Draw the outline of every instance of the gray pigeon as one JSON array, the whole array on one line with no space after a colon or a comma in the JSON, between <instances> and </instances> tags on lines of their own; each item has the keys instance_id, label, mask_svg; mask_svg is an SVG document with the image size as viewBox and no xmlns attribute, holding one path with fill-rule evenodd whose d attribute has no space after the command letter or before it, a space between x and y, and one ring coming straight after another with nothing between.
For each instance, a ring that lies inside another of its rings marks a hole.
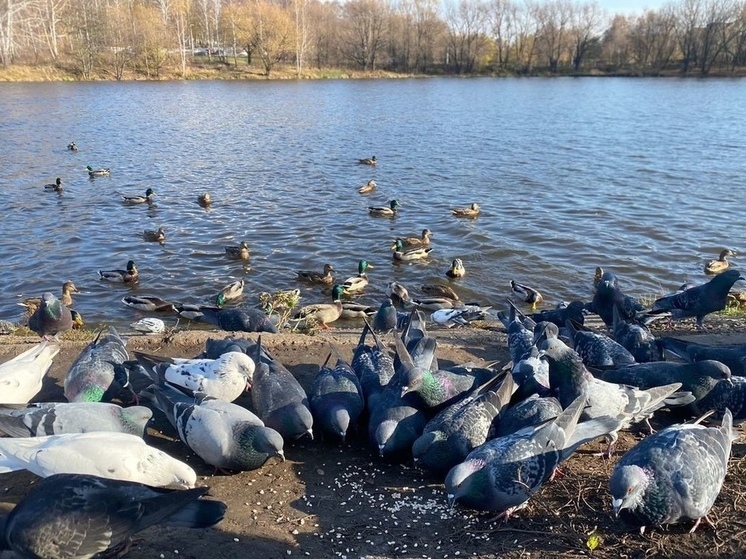
<instances>
[{"instance_id":1,"label":"gray pigeon","mask_svg":"<svg viewBox=\"0 0 746 559\"><path fill-rule=\"evenodd\" d=\"M480 387L458 402L441 411L427 423L421 436L413 443L412 452L416 465L444 476L451 468L465 459L469 452L486 441L494 418L510 400L514 387L511 375L509 375L489 381L488 386Z\"/></svg>"},{"instance_id":2,"label":"gray pigeon","mask_svg":"<svg viewBox=\"0 0 746 559\"><path fill-rule=\"evenodd\" d=\"M23 407L0 405L0 430L11 437L31 437L95 431L106 431L128 433L143 437L146 426L152 415L152 411L145 406L135 406L123 408L115 404L96 402L75 402L73 403L38 403Z\"/></svg>"},{"instance_id":3,"label":"gray pigeon","mask_svg":"<svg viewBox=\"0 0 746 559\"><path fill-rule=\"evenodd\" d=\"M717 345L709 345L668 337L658 339L658 344L664 349L684 360L691 363L709 359L719 361L728 366L732 374L742 376L746 375L746 344L726 345L721 346Z\"/></svg>"},{"instance_id":4,"label":"gray pigeon","mask_svg":"<svg viewBox=\"0 0 746 559\"><path fill-rule=\"evenodd\" d=\"M464 461L450 470L444 482L450 504L460 503L472 509L498 512L500 518L508 518L512 513L526 505L529 499L540 490L544 483L550 479L558 465L572 454L580 445L620 428L620 420L609 417L601 417L577 424L585 403L582 396L575 399L554 421L532 429L526 429L515 434L490 440L470 453Z\"/></svg>"},{"instance_id":5,"label":"gray pigeon","mask_svg":"<svg viewBox=\"0 0 746 559\"><path fill-rule=\"evenodd\" d=\"M129 357L125 346L125 342L113 327L100 331L96 337L81 353L72 365L64 380L64 394L69 402L92 402L107 401L116 396L121 389L127 389L131 400L136 399L125 370L116 366L126 362Z\"/></svg>"},{"instance_id":6,"label":"gray pigeon","mask_svg":"<svg viewBox=\"0 0 746 559\"><path fill-rule=\"evenodd\" d=\"M331 356L331 352L325 363L320 368L312 384L309 395L311 412L314 418L314 424L318 425L324 433L334 438L341 438L342 442L346 441L348 430L356 427L364 408L363 394L358 378L350 366L338 354L335 367L331 368L327 366Z\"/></svg>"},{"instance_id":7,"label":"gray pigeon","mask_svg":"<svg viewBox=\"0 0 746 559\"><path fill-rule=\"evenodd\" d=\"M39 306L29 319L28 324L29 328L47 341L53 336L58 339L58 334L70 329L73 323L71 312L61 301L50 292L47 292L42 295L41 301Z\"/></svg>"},{"instance_id":8,"label":"gray pigeon","mask_svg":"<svg viewBox=\"0 0 746 559\"><path fill-rule=\"evenodd\" d=\"M662 352L650 330L644 325L636 323L633 319L626 321L622 319L616 306L613 309L613 320L612 331L614 340L626 349L633 357L636 362L643 363L662 360Z\"/></svg>"},{"instance_id":9,"label":"gray pigeon","mask_svg":"<svg viewBox=\"0 0 746 559\"><path fill-rule=\"evenodd\" d=\"M283 440L279 433L273 429L266 427L256 415L241 406L212 398L203 397L191 398L179 391L166 385L152 385L140 393L150 401L156 408L163 412L177 431L180 439L207 464L224 470L243 471L255 470L260 467L272 456L278 456L284 461Z\"/></svg>"},{"instance_id":10,"label":"gray pigeon","mask_svg":"<svg viewBox=\"0 0 746 559\"><path fill-rule=\"evenodd\" d=\"M587 310L598 314L608 328L612 328L613 324L613 309L617 308L621 318L624 320L635 318L638 313L644 310L642 305L638 301L622 292L618 285L617 277L612 273L607 271L603 273L598 283L591 303L587 306Z\"/></svg>"},{"instance_id":11,"label":"gray pigeon","mask_svg":"<svg viewBox=\"0 0 746 559\"><path fill-rule=\"evenodd\" d=\"M271 356L261 345L261 337L258 337L254 358L256 363L251 393L253 405L258 415L265 425L278 431L286 441L295 440L305 435L309 435L313 440L313 420L306 393L294 376L280 363Z\"/></svg>"},{"instance_id":12,"label":"gray pigeon","mask_svg":"<svg viewBox=\"0 0 746 559\"><path fill-rule=\"evenodd\" d=\"M423 411L413 406L402 398L400 389L389 386L378 397L373 400L373 405L370 410L370 416L368 424L368 434L369 442L382 458L397 459L409 456L414 442L422 433L428 418Z\"/></svg>"},{"instance_id":13,"label":"gray pigeon","mask_svg":"<svg viewBox=\"0 0 746 559\"><path fill-rule=\"evenodd\" d=\"M197 357L205 359L216 359L225 353L234 352L244 353L250 355L254 350L254 343L249 340L238 338L228 338L220 340L208 338L205 343L205 351Z\"/></svg>"},{"instance_id":14,"label":"gray pigeon","mask_svg":"<svg viewBox=\"0 0 746 559\"><path fill-rule=\"evenodd\" d=\"M277 328L262 310L254 308L229 308L199 307L199 311L202 315L199 320L213 325L223 330L228 331L260 332L277 333Z\"/></svg>"},{"instance_id":15,"label":"gray pigeon","mask_svg":"<svg viewBox=\"0 0 746 559\"><path fill-rule=\"evenodd\" d=\"M516 402L535 395L547 396L550 391L548 362L539 357L539 351L536 346L532 346L530 352L514 365L512 369L512 376L517 388L513 396L513 401Z\"/></svg>"},{"instance_id":16,"label":"gray pigeon","mask_svg":"<svg viewBox=\"0 0 746 559\"><path fill-rule=\"evenodd\" d=\"M732 269L715 276L707 283L657 299L648 314L653 316L668 312L673 320L679 320L692 317L696 318L697 328L704 328L703 322L706 315L715 312L725 309L727 302L727 295L735 283L740 280L746 280L738 270Z\"/></svg>"},{"instance_id":17,"label":"gray pigeon","mask_svg":"<svg viewBox=\"0 0 746 559\"><path fill-rule=\"evenodd\" d=\"M633 355L622 346L607 336L593 332L569 319L567 326L575 350L582 359L586 366L600 369L634 364L635 360Z\"/></svg>"},{"instance_id":18,"label":"gray pigeon","mask_svg":"<svg viewBox=\"0 0 746 559\"><path fill-rule=\"evenodd\" d=\"M220 522L227 508L223 502L200 499L209 489L204 487L180 491L156 489L137 483L105 479L90 475L76 474L58 474L39 481L5 519L4 533L0 531L0 548L7 547L23 558L68 559L87 559L92 557L118 556L126 551L136 533L156 524L188 528L208 528Z\"/></svg>"},{"instance_id":19,"label":"gray pigeon","mask_svg":"<svg viewBox=\"0 0 746 559\"><path fill-rule=\"evenodd\" d=\"M561 328L564 327L567 320L572 320L580 324L584 324L585 316L584 312L586 305L581 301L576 300L570 302L567 306L559 307L555 309L546 309L538 313L527 315L531 319L536 323L545 322L551 322Z\"/></svg>"},{"instance_id":20,"label":"gray pigeon","mask_svg":"<svg viewBox=\"0 0 746 559\"><path fill-rule=\"evenodd\" d=\"M616 515L640 527L641 534L649 526L657 527L689 520L695 521L690 533L695 531L703 519L706 524L713 525L707 516L715 501L725 479L732 441L736 438L733 430L731 413L726 410L720 427L707 427L696 424L674 425L647 437L621 457L617 463L610 479L610 489L613 499L613 508Z\"/></svg>"},{"instance_id":21,"label":"gray pigeon","mask_svg":"<svg viewBox=\"0 0 746 559\"><path fill-rule=\"evenodd\" d=\"M510 310L508 317L501 311L497 313L498 317L507 330L508 342L508 348L512 362L517 363L529 352L534 345L533 336L533 332L535 325L534 321L526 318L524 314L508 299Z\"/></svg>"},{"instance_id":22,"label":"gray pigeon","mask_svg":"<svg viewBox=\"0 0 746 559\"><path fill-rule=\"evenodd\" d=\"M398 322L398 313L391 300L388 298L383 301L375 315L372 326L374 332L383 333L396 329Z\"/></svg>"},{"instance_id":23,"label":"gray pigeon","mask_svg":"<svg viewBox=\"0 0 746 559\"><path fill-rule=\"evenodd\" d=\"M527 427L537 426L555 418L562 412L562 407L557 399L552 397L540 397L537 393L528 398L518 402L505 409L502 409L493 422L489 438L501 437L511 435Z\"/></svg>"},{"instance_id":24,"label":"gray pigeon","mask_svg":"<svg viewBox=\"0 0 746 559\"><path fill-rule=\"evenodd\" d=\"M351 366L358 377L364 398L367 407L371 408L371 401L378 397L387 385L394 375L394 361L366 322L352 359ZM373 336L375 345L371 346L366 345L366 339L368 332Z\"/></svg>"}]
</instances>

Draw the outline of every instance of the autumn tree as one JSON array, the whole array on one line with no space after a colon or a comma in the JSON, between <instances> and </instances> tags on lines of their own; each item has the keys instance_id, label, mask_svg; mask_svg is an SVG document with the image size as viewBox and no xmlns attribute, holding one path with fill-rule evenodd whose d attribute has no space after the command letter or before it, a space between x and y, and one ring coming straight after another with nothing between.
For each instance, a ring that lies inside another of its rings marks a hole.
<instances>
[{"instance_id":1,"label":"autumn tree","mask_svg":"<svg viewBox=\"0 0 746 559\"><path fill-rule=\"evenodd\" d=\"M270 77L272 70L278 62L286 58L292 53L295 42L294 33L294 24L289 14L277 4L260 0L255 3L250 22L250 44L253 52L259 57L266 77Z\"/></svg>"},{"instance_id":2,"label":"autumn tree","mask_svg":"<svg viewBox=\"0 0 746 559\"><path fill-rule=\"evenodd\" d=\"M346 25L345 43L344 48L349 59L365 71L376 70L378 59L384 47L384 25L386 13L386 7L382 0L351 0L344 5L343 11Z\"/></svg>"},{"instance_id":3,"label":"autumn tree","mask_svg":"<svg viewBox=\"0 0 746 559\"><path fill-rule=\"evenodd\" d=\"M469 73L474 72L477 66L477 61L485 54L488 43L487 29L488 25L487 6L478 0L459 0L457 5L449 4L446 10L446 20L448 28L448 47L449 65L458 73Z\"/></svg>"}]
</instances>

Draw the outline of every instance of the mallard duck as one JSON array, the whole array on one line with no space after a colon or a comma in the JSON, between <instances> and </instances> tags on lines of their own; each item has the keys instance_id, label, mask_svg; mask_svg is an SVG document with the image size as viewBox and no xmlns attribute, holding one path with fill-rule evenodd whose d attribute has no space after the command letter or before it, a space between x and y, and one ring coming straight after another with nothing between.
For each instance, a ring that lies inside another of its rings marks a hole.
<instances>
[{"instance_id":1,"label":"mallard duck","mask_svg":"<svg viewBox=\"0 0 746 559\"><path fill-rule=\"evenodd\" d=\"M459 300L460 298L456 292L450 287L445 285L435 284L425 284L420 287L422 292L432 297L444 297L449 298L455 300Z\"/></svg>"},{"instance_id":2,"label":"mallard duck","mask_svg":"<svg viewBox=\"0 0 746 559\"><path fill-rule=\"evenodd\" d=\"M250 250L247 242L243 241L239 245L235 246L225 246L224 249L227 256L234 259L248 259Z\"/></svg>"},{"instance_id":3,"label":"mallard duck","mask_svg":"<svg viewBox=\"0 0 746 559\"><path fill-rule=\"evenodd\" d=\"M386 294L391 300L396 307L404 307L406 303L410 303L410 296L406 287L398 282L393 281L388 283L386 290Z\"/></svg>"},{"instance_id":4,"label":"mallard duck","mask_svg":"<svg viewBox=\"0 0 746 559\"><path fill-rule=\"evenodd\" d=\"M126 270L99 270L100 279L112 282L127 283L132 283L137 282L139 278L139 274L134 262L131 260L127 262Z\"/></svg>"},{"instance_id":5,"label":"mallard duck","mask_svg":"<svg viewBox=\"0 0 746 559\"><path fill-rule=\"evenodd\" d=\"M328 324L335 321L340 318L343 308L341 299L343 291L343 287L337 283L332 290L332 303L323 303L308 305L301 308L294 316L295 319L301 319L307 321L314 321L321 325L322 328L329 329Z\"/></svg>"},{"instance_id":6,"label":"mallard duck","mask_svg":"<svg viewBox=\"0 0 746 559\"><path fill-rule=\"evenodd\" d=\"M461 217L476 217L480 212L480 208L478 204L472 203L469 208L464 208L452 209L451 211L454 216Z\"/></svg>"},{"instance_id":7,"label":"mallard duck","mask_svg":"<svg viewBox=\"0 0 746 559\"><path fill-rule=\"evenodd\" d=\"M342 285L346 293L354 292L361 290L368 285L369 281L366 272L367 269L373 269L373 266L369 264L366 260L360 260L358 264L358 275L349 278L344 281Z\"/></svg>"},{"instance_id":8,"label":"mallard duck","mask_svg":"<svg viewBox=\"0 0 746 559\"><path fill-rule=\"evenodd\" d=\"M84 324L83 318L79 312L75 310L70 309L72 320L72 329L75 330L81 329Z\"/></svg>"},{"instance_id":9,"label":"mallard duck","mask_svg":"<svg viewBox=\"0 0 746 559\"><path fill-rule=\"evenodd\" d=\"M391 248L393 251L393 257L395 260L406 261L419 260L428 257L429 253L434 249L431 247L417 247L405 249L401 239L397 239Z\"/></svg>"},{"instance_id":10,"label":"mallard duck","mask_svg":"<svg viewBox=\"0 0 746 559\"><path fill-rule=\"evenodd\" d=\"M432 311L435 311L443 309L450 309L463 307L464 303L459 300L454 300L447 297L422 297L413 299L413 303L419 308Z\"/></svg>"},{"instance_id":11,"label":"mallard duck","mask_svg":"<svg viewBox=\"0 0 746 559\"><path fill-rule=\"evenodd\" d=\"M201 207L206 208L210 206L212 202L212 201L211 197L209 193L205 192L198 197L198 202Z\"/></svg>"},{"instance_id":12,"label":"mallard duck","mask_svg":"<svg viewBox=\"0 0 746 559\"><path fill-rule=\"evenodd\" d=\"M72 281L67 281L62 284L61 296L59 299L63 305L69 308L73 304L72 293L78 293L79 291ZM41 302L41 298L28 298L23 301L19 302L18 305L26 307L29 315L33 314L39 306Z\"/></svg>"},{"instance_id":13,"label":"mallard duck","mask_svg":"<svg viewBox=\"0 0 746 559\"><path fill-rule=\"evenodd\" d=\"M155 230L145 230L143 233L143 240L151 242L158 242L162 244L165 243L165 232L162 226Z\"/></svg>"},{"instance_id":14,"label":"mallard duck","mask_svg":"<svg viewBox=\"0 0 746 559\"><path fill-rule=\"evenodd\" d=\"M71 142L67 145L67 149L71 151L78 151L78 148L75 142Z\"/></svg>"},{"instance_id":15,"label":"mallard duck","mask_svg":"<svg viewBox=\"0 0 746 559\"><path fill-rule=\"evenodd\" d=\"M305 270L297 271L297 274L300 279L313 283L326 284L332 284L334 280L332 273L335 269L328 262L324 267L323 273L311 270Z\"/></svg>"},{"instance_id":16,"label":"mallard duck","mask_svg":"<svg viewBox=\"0 0 746 559\"><path fill-rule=\"evenodd\" d=\"M396 215L398 208L401 207L397 200L391 200L388 206L372 207L368 207L370 216L391 217Z\"/></svg>"},{"instance_id":17,"label":"mallard duck","mask_svg":"<svg viewBox=\"0 0 746 559\"><path fill-rule=\"evenodd\" d=\"M342 311L340 317L342 319L353 319L374 316L377 312L379 308L353 302L342 302Z\"/></svg>"},{"instance_id":18,"label":"mallard duck","mask_svg":"<svg viewBox=\"0 0 746 559\"><path fill-rule=\"evenodd\" d=\"M240 279L227 285L220 290L216 297L215 303L217 307L222 307L226 302L238 299L242 296L244 288L244 280Z\"/></svg>"},{"instance_id":19,"label":"mallard duck","mask_svg":"<svg viewBox=\"0 0 746 559\"><path fill-rule=\"evenodd\" d=\"M90 177L94 177L109 176L110 174L110 168L105 168L93 169L89 164L86 168L88 172Z\"/></svg>"},{"instance_id":20,"label":"mallard duck","mask_svg":"<svg viewBox=\"0 0 746 559\"><path fill-rule=\"evenodd\" d=\"M148 188L145 192L145 196L137 195L122 195L122 201L126 204L139 204L146 203L151 204L153 196L157 195L152 188Z\"/></svg>"},{"instance_id":21,"label":"mallard duck","mask_svg":"<svg viewBox=\"0 0 746 559\"><path fill-rule=\"evenodd\" d=\"M60 177L56 178L55 183L45 184L44 186L44 190L50 192L62 192L63 188L62 181Z\"/></svg>"},{"instance_id":22,"label":"mallard duck","mask_svg":"<svg viewBox=\"0 0 746 559\"><path fill-rule=\"evenodd\" d=\"M520 284L510 279L510 284L512 291L520 295L524 302L531 304L531 310L535 311L537 305L543 301L543 297L537 290L526 285Z\"/></svg>"},{"instance_id":23,"label":"mallard duck","mask_svg":"<svg viewBox=\"0 0 746 559\"><path fill-rule=\"evenodd\" d=\"M377 164L377 160L375 155L371 156L373 157L360 159L357 161L361 164L367 165L374 166Z\"/></svg>"},{"instance_id":24,"label":"mallard duck","mask_svg":"<svg viewBox=\"0 0 746 559\"><path fill-rule=\"evenodd\" d=\"M159 334L165 332L165 323L159 318L147 317L129 325L135 330L147 334Z\"/></svg>"},{"instance_id":25,"label":"mallard duck","mask_svg":"<svg viewBox=\"0 0 746 559\"><path fill-rule=\"evenodd\" d=\"M126 296L121 299L123 304L141 311L148 312L166 312L175 310L174 304L155 296Z\"/></svg>"},{"instance_id":26,"label":"mallard duck","mask_svg":"<svg viewBox=\"0 0 746 559\"><path fill-rule=\"evenodd\" d=\"M361 194L367 194L371 192L375 189L377 185L375 181L376 180L369 180L367 183L359 188L358 191Z\"/></svg>"},{"instance_id":27,"label":"mallard duck","mask_svg":"<svg viewBox=\"0 0 746 559\"><path fill-rule=\"evenodd\" d=\"M396 240L401 240L404 247L415 246L425 246L429 245L431 241L432 233L428 228L422 230L421 237L411 237L399 238Z\"/></svg>"},{"instance_id":28,"label":"mallard duck","mask_svg":"<svg viewBox=\"0 0 746 559\"><path fill-rule=\"evenodd\" d=\"M604 271L602 267L596 267L595 270L594 274L593 283L594 291L598 286L601 281L604 274Z\"/></svg>"},{"instance_id":29,"label":"mallard duck","mask_svg":"<svg viewBox=\"0 0 746 559\"><path fill-rule=\"evenodd\" d=\"M446 272L446 276L453 279L460 278L464 277L466 272L465 268L461 259L458 258L453 260L451 266Z\"/></svg>"},{"instance_id":30,"label":"mallard duck","mask_svg":"<svg viewBox=\"0 0 746 559\"><path fill-rule=\"evenodd\" d=\"M736 252L729 249L725 249L721 251L718 259L712 260L706 263L705 268L705 273L710 274L718 274L728 269L730 265L726 258L730 256L735 256L738 254Z\"/></svg>"}]
</instances>

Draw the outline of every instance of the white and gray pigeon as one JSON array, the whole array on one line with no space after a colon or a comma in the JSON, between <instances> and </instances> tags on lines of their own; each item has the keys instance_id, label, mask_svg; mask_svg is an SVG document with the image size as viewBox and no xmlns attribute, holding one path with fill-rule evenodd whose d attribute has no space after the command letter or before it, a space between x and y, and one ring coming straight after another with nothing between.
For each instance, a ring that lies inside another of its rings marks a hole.
<instances>
[{"instance_id":1,"label":"white and gray pigeon","mask_svg":"<svg viewBox=\"0 0 746 559\"><path fill-rule=\"evenodd\" d=\"M187 528L209 528L222 520L227 508L224 502L200 499L209 489L204 487L180 491L157 489L141 484L80 474L56 474L38 482L5 518L4 528L0 533L0 549L10 549L20 558L75 559L121 556L129 546L133 535L151 526L160 525Z\"/></svg>"},{"instance_id":2,"label":"white and gray pigeon","mask_svg":"<svg viewBox=\"0 0 746 559\"><path fill-rule=\"evenodd\" d=\"M683 360L691 363L706 360L717 360L727 365L733 375L746 376L746 344L716 345L710 345L669 337L663 337L658 340L659 346Z\"/></svg>"},{"instance_id":3,"label":"white and gray pigeon","mask_svg":"<svg viewBox=\"0 0 746 559\"><path fill-rule=\"evenodd\" d=\"M487 316L487 312L491 307L488 306L484 307L477 305L465 305L461 307L452 309L442 309L435 311L431 314L431 320L436 323L449 328L456 326L469 326L473 321L484 320Z\"/></svg>"},{"instance_id":4,"label":"white and gray pigeon","mask_svg":"<svg viewBox=\"0 0 746 559\"><path fill-rule=\"evenodd\" d=\"M314 420L314 424L318 426L324 434L345 443L349 429L356 430L358 422L364 409L364 403L362 390L358 377L349 365L337 354L337 360L334 368L327 366L332 356L331 352L315 377L309 392L310 407Z\"/></svg>"},{"instance_id":5,"label":"white and gray pigeon","mask_svg":"<svg viewBox=\"0 0 746 559\"><path fill-rule=\"evenodd\" d=\"M725 479L732 442L735 438L730 411L726 411L720 427L708 427L698 424L684 424L674 425L647 437L622 456L616 464L609 483L614 513L640 528L642 534L647 527L657 527L691 520L695 521L690 533L695 531L702 520L712 525L707 515L715 502Z\"/></svg>"},{"instance_id":6,"label":"white and gray pigeon","mask_svg":"<svg viewBox=\"0 0 746 559\"><path fill-rule=\"evenodd\" d=\"M569 457L580 445L620 428L620 420L609 417L601 417L582 423L578 423L585 404L582 396L575 399L554 421L535 428L528 428L511 435L490 440L473 450L464 461L450 470L444 483L451 506L458 503L473 509L497 512L500 517L507 518L526 504L552 476L558 465Z\"/></svg>"},{"instance_id":7,"label":"white and gray pigeon","mask_svg":"<svg viewBox=\"0 0 746 559\"><path fill-rule=\"evenodd\" d=\"M197 475L190 466L149 445L140 437L131 434L110 432L90 432L84 433L21 438L0 438L0 474L25 469L41 477L46 477L59 473L77 473L136 482L159 487L187 488L194 487Z\"/></svg>"},{"instance_id":8,"label":"white and gray pigeon","mask_svg":"<svg viewBox=\"0 0 746 559\"><path fill-rule=\"evenodd\" d=\"M152 417L152 410L143 406L133 406L124 408L113 403L93 402L76 402L72 403L57 402L53 403L38 403L23 407L0 405L0 430L12 437L31 437L97 431L122 432L143 437L148 422Z\"/></svg>"},{"instance_id":9,"label":"white and gray pigeon","mask_svg":"<svg viewBox=\"0 0 746 559\"><path fill-rule=\"evenodd\" d=\"M125 370L116 368L129 359L125 341L112 326L100 331L92 342L82 351L66 374L63 385L65 398L70 402L98 402L108 400L116 396L124 388L129 388L130 396L135 399Z\"/></svg>"},{"instance_id":10,"label":"white and gray pigeon","mask_svg":"<svg viewBox=\"0 0 746 559\"><path fill-rule=\"evenodd\" d=\"M261 345L261 337L258 337L254 357L256 364L251 393L253 405L257 414L267 427L273 428L280 433L285 441L292 441L307 435L313 440L313 417L310 410L307 394L295 377L278 361L271 356Z\"/></svg>"},{"instance_id":11,"label":"white and gray pigeon","mask_svg":"<svg viewBox=\"0 0 746 559\"><path fill-rule=\"evenodd\" d=\"M580 356L586 366L600 369L634 364L635 360L633 355L621 345L605 335L590 331L584 326L569 320L566 325L572 341L573 348Z\"/></svg>"},{"instance_id":12,"label":"white and gray pigeon","mask_svg":"<svg viewBox=\"0 0 746 559\"><path fill-rule=\"evenodd\" d=\"M207 464L223 470L238 471L246 471L258 469L271 457L278 456L284 461L283 440L278 432L268 427L252 412L235 404L212 398L203 397L191 398L179 391L167 385L151 385L139 394L164 413L177 432L180 439Z\"/></svg>"},{"instance_id":13,"label":"white and gray pigeon","mask_svg":"<svg viewBox=\"0 0 746 559\"><path fill-rule=\"evenodd\" d=\"M41 391L44 377L51 366L54 358L59 353L59 347L44 341L0 365L0 403L7 404L26 404Z\"/></svg>"},{"instance_id":14,"label":"white and gray pigeon","mask_svg":"<svg viewBox=\"0 0 746 559\"><path fill-rule=\"evenodd\" d=\"M740 280L746 280L738 270L730 269L714 277L709 282L657 299L653 304L648 314L653 316L669 312L672 320L679 320L692 317L696 318L697 328L704 328L703 322L707 314L723 310L726 306L728 293L735 283Z\"/></svg>"},{"instance_id":15,"label":"white and gray pigeon","mask_svg":"<svg viewBox=\"0 0 746 559\"><path fill-rule=\"evenodd\" d=\"M256 367L253 359L244 353L238 352L228 352L215 359L186 359L170 358L134 351L137 360L155 384L169 383L191 394L197 393L229 402L234 401L252 386L254 372Z\"/></svg>"}]
</instances>

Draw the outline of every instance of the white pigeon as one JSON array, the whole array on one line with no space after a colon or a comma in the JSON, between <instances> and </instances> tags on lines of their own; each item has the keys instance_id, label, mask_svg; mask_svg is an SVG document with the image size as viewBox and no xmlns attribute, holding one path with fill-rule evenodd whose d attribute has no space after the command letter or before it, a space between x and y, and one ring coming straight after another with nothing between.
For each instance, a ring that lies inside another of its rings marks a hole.
<instances>
[{"instance_id":1,"label":"white pigeon","mask_svg":"<svg viewBox=\"0 0 746 559\"><path fill-rule=\"evenodd\" d=\"M446 309L441 309L437 310L431 314L431 320L436 323L450 328L457 325L464 326L469 325L474 320L481 320L485 318L488 310L492 307L481 307L477 305L466 305L461 307Z\"/></svg>"},{"instance_id":2,"label":"white pigeon","mask_svg":"<svg viewBox=\"0 0 746 559\"><path fill-rule=\"evenodd\" d=\"M153 381L157 383L167 382L180 387L194 393L200 393L206 396L230 402L234 401L245 391L250 389L255 367L254 360L246 354L239 352L228 352L222 355L217 359L189 359L167 358L138 352L134 352L138 361L146 370Z\"/></svg>"},{"instance_id":3,"label":"white pigeon","mask_svg":"<svg viewBox=\"0 0 746 559\"><path fill-rule=\"evenodd\" d=\"M71 473L90 474L105 478L136 482L156 487L193 488L196 481L196 473L190 466L147 444L138 436L124 433L104 432L83 433L21 438L0 438L0 474L25 469L43 478L58 473Z\"/></svg>"},{"instance_id":4,"label":"white pigeon","mask_svg":"<svg viewBox=\"0 0 746 559\"><path fill-rule=\"evenodd\" d=\"M164 321L158 318L147 317L130 324L131 327L137 331L149 334L159 334L164 332L166 327Z\"/></svg>"},{"instance_id":5,"label":"white pigeon","mask_svg":"<svg viewBox=\"0 0 746 559\"><path fill-rule=\"evenodd\" d=\"M6 362L0 365L0 403L9 404L26 404L41 390L43 378L51 366L53 359L59 351L59 347L44 341Z\"/></svg>"}]
</instances>

